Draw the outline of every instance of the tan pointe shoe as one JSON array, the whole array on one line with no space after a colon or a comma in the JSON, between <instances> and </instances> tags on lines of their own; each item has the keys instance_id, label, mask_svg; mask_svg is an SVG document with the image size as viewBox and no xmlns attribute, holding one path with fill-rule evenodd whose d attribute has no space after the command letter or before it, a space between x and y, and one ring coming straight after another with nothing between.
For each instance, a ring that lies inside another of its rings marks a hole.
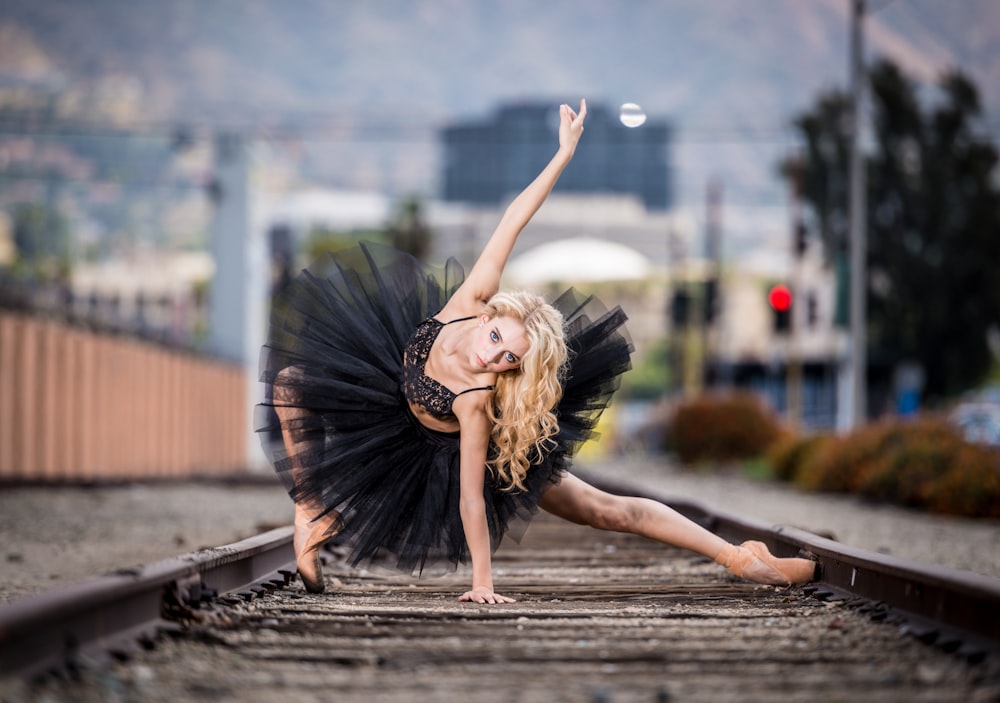
<instances>
[{"instance_id":1,"label":"tan pointe shoe","mask_svg":"<svg viewBox=\"0 0 1000 703\"><path fill-rule=\"evenodd\" d=\"M316 518L310 516L318 512L296 504L293 541L297 570L308 593L322 593L325 589L319 550L325 542L336 534L335 524L337 519L336 513L332 513Z\"/></svg>"},{"instance_id":2,"label":"tan pointe shoe","mask_svg":"<svg viewBox=\"0 0 1000 703\"><path fill-rule=\"evenodd\" d=\"M744 546L727 545L713 559L737 576L758 583L771 585L782 586L790 584L785 576L759 558L751 551Z\"/></svg>"},{"instance_id":3,"label":"tan pointe shoe","mask_svg":"<svg viewBox=\"0 0 1000 703\"><path fill-rule=\"evenodd\" d=\"M793 557L785 558L776 557L770 553L769 549L763 542L755 541L746 541L741 546L753 553L756 557L781 574L789 584L803 584L814 580L816 571L817 563L809 559Z\"/></svg>"}]
</instances>

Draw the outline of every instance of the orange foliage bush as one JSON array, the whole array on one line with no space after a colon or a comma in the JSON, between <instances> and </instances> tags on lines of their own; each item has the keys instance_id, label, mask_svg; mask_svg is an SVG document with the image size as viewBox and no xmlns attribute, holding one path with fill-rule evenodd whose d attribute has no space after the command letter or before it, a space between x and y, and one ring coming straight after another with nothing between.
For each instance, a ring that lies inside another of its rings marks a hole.
<instances>
[{"instance_id":1,"label":"orange foliage bush","mask_svg":"<svg viewBox=\"0 0 1000 703\"><path fill-rule=\"evenodd\" d=\"M962 441L957 435L950 431L922 432L916 427L897 430L892 433L891 440L885 443L880 454L863 468L858 477L857 491L863 496L875 501L914 507L924 507L930 486L946 474Z\"/></svg>"},{"instance_id":2,"label":"orange foliage bush","mask_svg":"<svg viewBox=\"0 0 1000 703\"><path fill-rule=\"evenodd\" d=\"M927 507L935 512L972 517L1000 518L1000 453L995 449L966 444L957 451L948 471L929 486L925 498Z\"/></svg>"},{"instance_id":3,"label":"orange foliage bush","mask_svg":"<svg viewBox=\"0 0 1000 703\"><path fill-rule=\"evenodd\" d=\"M767 452L766 457L776 479L799 483L800 475L810 475L814 473L813 464L821 457L825 457L831 443L836 439L826 434L815 434L802 436L786 433L773 443Z\"/></svg>"},{"instance_id":4,"label":"orange foliage bush","mask_svg":"<svg viewBox=\"0 0 1000 703\"><path fill-rule=\"evenodd\" d=\"M785 447L775 446L770 456L776 475L808 490L856 493L870 500L971 517L1000 517L1000 451L967 443L948 422L936 418L925 417L910 421L883 421L866 426L848 435L801 439L797 448L792 440L784 439Z\"/></svg>"}]
</instances>

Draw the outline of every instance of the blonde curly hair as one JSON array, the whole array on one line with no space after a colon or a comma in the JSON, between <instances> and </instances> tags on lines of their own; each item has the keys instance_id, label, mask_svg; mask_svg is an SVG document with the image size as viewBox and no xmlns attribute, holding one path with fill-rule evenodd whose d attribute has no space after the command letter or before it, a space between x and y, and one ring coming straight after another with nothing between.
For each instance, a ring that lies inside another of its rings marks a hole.
<instances>
[{"instance_id":1,"label":"blonde curly hair","mask_svg":"<svg viewBox=\"0 0 1000 703\"><path fill-rule=\"evenodd\" d=\"M555 446L554 436L560 428L554 410L562 395L562 379L565 373L568 355L562 314L538 295L525 291L500 291L488 301L482 311L490 317L508 317L520 321L524 326L530 349L522 356L520 368L497 375L493 397L488 412L492 425L491 438L493 449L488 465L507 491L525 489L524 479L530 466Z\"/></svg>"}]
</instances>

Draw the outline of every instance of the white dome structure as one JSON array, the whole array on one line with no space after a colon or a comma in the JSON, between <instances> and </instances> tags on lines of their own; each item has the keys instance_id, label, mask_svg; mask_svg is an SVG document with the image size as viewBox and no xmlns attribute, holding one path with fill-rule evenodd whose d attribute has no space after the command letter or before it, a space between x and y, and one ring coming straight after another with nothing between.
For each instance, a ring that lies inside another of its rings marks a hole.
<instances>
[{"instance_id":1,"label":"white dome structure","mask_svg":"<svg viewBox=\"0 0 1000 703\"><path fill-rule=\"evenodd\" d=\"M535 285L556 282L573 283L582 282L642 280L652 273L652 262L645 256L631 248L618 243L596 238L571 238L553 241L540 245L511 260L505 269L505 276L509 281L521 285Z\"/></svg>"}]
</instances>

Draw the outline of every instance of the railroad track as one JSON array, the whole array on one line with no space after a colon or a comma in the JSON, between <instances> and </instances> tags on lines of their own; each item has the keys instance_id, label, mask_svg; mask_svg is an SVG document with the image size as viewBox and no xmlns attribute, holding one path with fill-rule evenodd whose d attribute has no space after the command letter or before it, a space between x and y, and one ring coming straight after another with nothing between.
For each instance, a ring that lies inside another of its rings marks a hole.
<instances>
[{"instance_id":1,"label":"railroad track","mask_svg":"<svg viewBox=\"0 0 1000 703\"><path fill-rule=\"evenodd\" d=\"M867 657L874 658L889 636L904 630L948 660L961 663L1000 697L1000 583L996 580L853 549L799 530L776 528L716 512L694 503L669 501L674 508L732 540L761 539L779 556L809 551L820 562L820 581L794 589L761 588L731 579L707 560L628 536L597 533L581 538L580 527L540 518L523 545L502 549L495 564L501 591L520 598L516 605L488 608L453 603L467 577L461 574L419 579L373 568L361 573L332 562L333 596L306 596L294 578L290 526L216 549L203 550L128 572L117 573L0 608L0 674L24 678L55 671L79 671L142 655L142 648L170 649L168 660L181 656L173 647L214 644L228 650L235 647L260 666L330 662L355 684L363 672L357 701L378 688L380 700L407 700L414 687L433 685L414 672L426 671L454 680L457 696L465 682L458 671L472 672L495 687L502 683L486 674L500 662L506 677L526 675L531 664L550 663L558 670L574 671L582 687L595 666L608 679L625 672L637 686L648 667L674 669L671 680L683 683L691 647L701 653L700 677L714 665L751 660L763 650L775 650L763 663L769 672L781 663L803 672L818 650L830 655L830 642L816 641L815 617L827 618L819 633L852 631L856 647L876 645L875 653L846 655L841 638L832 662L841 669ZM670 690L650 680L645 691L656 700L669 700ZM880 666L918 665L896 653ZM608 491L636 493L631 487L603 484ZM181 632L180 639L156 638L164 630ZM783 645L776 647L766 636L778 631ZM950 691L960 691L948 677L939 677ZM594 682L588 690L598 701L601 688ZM233 697L254 701L252 690ZM753 672L734 664L745 680Z\"/></svg>"}]
</instances>

